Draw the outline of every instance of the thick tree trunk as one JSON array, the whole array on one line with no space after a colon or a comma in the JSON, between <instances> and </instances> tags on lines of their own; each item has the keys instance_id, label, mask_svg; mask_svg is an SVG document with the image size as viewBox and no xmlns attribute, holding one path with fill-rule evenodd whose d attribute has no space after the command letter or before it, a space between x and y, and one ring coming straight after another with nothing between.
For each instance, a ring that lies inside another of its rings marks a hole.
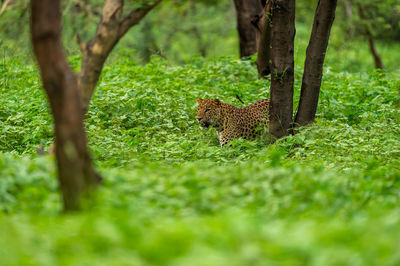
<instances>
[{"instance_id":1,"label":"thick tree trunk","mask_svg":"<svg viewBox=\"0 0 400 266\"><path fill-rule=\"evenodd\" d=\"M272 135L278 138L288 135L292 125L293 107L293 94L294 72L294 48L295 26L295 0L273 0L271 3L271 44L272 48L271 77L271 102L269 116L270 114L270 126L269 130Z\"/></svg>"},{"instance_id":2,"label":"thick tree trunk","mask_svg":"<svg viewBox=\"0 0 400 266\"><path fill-rule=\"evenodd\" d=\"M118 42L132 26L138 24L144 16L162 0L153 1L149 4L144 3L141 7L133 10L121 20L123 5L123 0L105 0L101 19L94 37L88 43L82 43L78 34L78 40L82 54L82 63L81 70L78 76L78 86L81 96L83 109L85 113L88 108L90 100L100 76L104 64L109 54Z\"/></svg>"},{"instance_id":3,"label":"thick tree trunk","mask_svg":"<svg viewBox=\"0 0 400 266\"><path fill-rule=\"evenodd\" d=\"M369 44L370 51L372 55L374 60L375 68L382 69L384 68L382 60L376 48L375 43L370 25L368 23L367 18L364 13L364 9L362 7L359 3L358 8L360 17L364 24L365 33Z\"/></svg>"},{"instance_id":4,"label":"thick tree trunk","mask_svg":"<svg viewBox=\"0 0 400 266\"><path fill-rule=\"evenodd\" d=\"M303 76L302 83L300 100L295 120L295 126L303 126L313 122L314 120L317 108L319 95L321 84L325 54L327 49L331 29L335 16L335 12L337 4L337 0L319 0L314 19L312 31L308 47L306 53L306 58Z\"/></svg>"},{"instance_id":5,"label":"thick tree trunk","mask_svg":"<svg viewBox=\"0 0 400 266\"><path fill-rule=\"evenodd\" d=\"M250 56L257 52L256 41L256 32L254 28L251 24L251 19L255 16L261 14L262 10L262 6L259 0L234 0L236 10L237 18L237 28L239 36L240 52L240 57L245 57Z\"/></svg>"},{"instance_id":6,"label":"thick tree trunk","mask_svg":"<svg viewBox=\"0 0 400 266\"><path fill-rule=\"evenodd\" d=\"M148 1L150 3L143 3L141 7L133 10L124 17L122 19L123 0L105 0L101 18L96 32L93 38L87 43L82 42L78 34L77 39L82 55L82 60L81 69L78 75L78 90L80 95L81 105L84 114L86 114L89 106L90 100L100 76L104 64L109 54L118 42L132 26L136 25L145 17L147 13L163 0ZM50 155L55 148L55 143L53 143L49 149L49 153Z\"/></svg>"},{"instance_id":7,"label":"thick tree trunk","mask_svg":"<svg viewBox=\"0 0 400 266\"><path fill-rule=\"evenodd\" d=\"M56 149L56 157L60 187L63 195L64 211L79 209L79 200L83 193L99 181L99 177L95 172L87 148L87 144L83 122L83 114L80 101L76 77L68 65L62 51L61 36L61 19L60 4L59 0L31 0L31 32L34 51L41 73L43 85L49 99L54 120L55 125Z\"/></svg>"},{"instance_id":8,"label":"thick tree trunk","mask_svg":"<svg viewBox=\"0 0 400 266\"><path fill-rule=\"evenodd\" d=\"M256 38L257 54L258 52L256 63L259 75L259 77L265 77L270 74L270 61L272 56L271 53L271 9L271 0L264 5L262 13L258 15L254 16L251 22L256 29Z\"/></svg>"}]
</instances>

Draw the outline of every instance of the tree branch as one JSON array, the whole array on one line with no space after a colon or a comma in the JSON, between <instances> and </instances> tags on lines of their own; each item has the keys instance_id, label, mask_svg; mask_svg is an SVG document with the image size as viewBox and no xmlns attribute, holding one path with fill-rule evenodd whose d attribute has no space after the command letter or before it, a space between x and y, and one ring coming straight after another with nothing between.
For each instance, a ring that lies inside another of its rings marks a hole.
<instances>
[{"instance_id":1,"label":"tree branch","mask_svg":"<svg viewBox=\"0 0 400 266\"><path fill-rule=\"evenodd\" d=\"M2 15L10 1L11 0L5 0L2 5L0 11L0 17Z\"/></svg>"},{"instance_id":2,"label":"tree branch","mask_svg":"<svg viewBox=\"0 0 400 266\"><path fill-rule=\"evenodd\" d=\"M79 34L76 35L78 45L79 45L80 50L82 54L85 54L87 50L86 43L82 42L82 41Z\"/></svg>"},{"instance_id":3,"label":"tree branch","mask_svg":"<svg viewBox=\"0 0 400 266\"><path fill-rule=\"evenodd\" d=\"M83 56L81 69L78 78L78 86L81 96L83 110L86 112L88 108L90 100L100 76L104 64L109 54L117 43L132 26L139 23L140 20L153 8L162 0L157 0L151 4L145 5L143 7L132 10L128 15L121 19L123 4L123 0L105 0L101 18L94 36L89 42L83 43L78 36L77 39Z\"/></svg>"},{"instance_id":4,"label":"tree branch","mask_svg":"<svg viewBox=\"0 0 400 266\"><path fill-rule=\"evenodd\" d=\"M143 7L139 8L133 10L121 20L119 27L119 39L123 37L128 30L133 26L139 23L146 15L146 14L161 2L161 0L156 0L155 2L151 4L145 5Z\"/></svg>"},{"instance_id":5,"label":"tree branch","mask_svg":"<svg viewBox=\"0 0 400 266\"><path fill-rule=\"evenodd\" d=\"M79 0L74 0L74 2L73 2L76 7L84 11L89 17L96 16L100 16L101 14L100 10L97 8L91 8L88 4L83 1Z\"/></svg>"}]
</instances>

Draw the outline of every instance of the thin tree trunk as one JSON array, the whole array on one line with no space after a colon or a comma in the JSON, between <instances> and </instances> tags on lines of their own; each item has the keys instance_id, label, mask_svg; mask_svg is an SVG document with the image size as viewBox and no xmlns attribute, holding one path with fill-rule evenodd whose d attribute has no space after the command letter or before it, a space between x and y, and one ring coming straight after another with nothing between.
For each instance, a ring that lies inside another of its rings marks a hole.
<instances>
[{"instance_id":1,"label":"thin tree trunk","mask_svg":"<svg viewBox=\"0 0 400 266\"><path fill-rule=\"evenodd\" d=\"M370 51L374 59L375 68L382 69L384 68L382 60L376 48L375 43L373 36L372 31L369 24L368 23L367 18L364 13L364 11L360 3L358 6L358 8L360 17L364 24L364 27L367 40L368 40Z\"/></svg>"},{"instance_id":2,"label":"thin tree trunk","mask_svg":"<svg viewBox=\"0 0 400 266\"><path fill-rule=\"evenodd\" d=\"M373 55L374 60L375 68L379 69L383 69L384 67L383 62L376 48L374 39L372 34L370 30L368 30L370 29L366 30L367 37L371 54Z\"/></svg>"},{"instance_id":3,"label":"thin tree trunk","mask_svg":"<svg viewBox=\"0 0 400 266\"><path fill-rule=\"evenodd\" d=\"M259 0L234 0L236 10L237 18L237 28L239 36L240 57L246 57L251 55L257 52L256 39L256 33L255 29L251 26L251 20L254 16L259 15L262 11L262 6Z\"/></svg>"},{"instance_id":4,"label":"thin tree trunk","mask_svg":"<svg viewBox=\"0 0 400 266\"><path fill-rule=\"evenodd\" d=\"M196 26L193 26L190 30L193 34L197 41L197 45L199 52L202 57L206 57L207 55L207 45L203 40L202 36L199 30Z\"/></svg>"},{"instance_id":5,"label":"thin tree trunk","mask_svg":"<svg viewBox=\"0 0 400 266\"><path fill-rule=\"evenodd\" d=\"M300 100L295 120L295 126L303 126L312 123L314 120L317 108L323 72L323 66L331 29L335 16L335 12L337 4L337 0L319 0L314 19L312 31L308 47L306 53L306 58L303 75Z\"/></svg>"},{"instance_id":6,"label":"thin tree trunk","mask_svg":"<svg viewBox=\"0 0 400 266\"><path fill-rule=\"evenodd\" d=\"M197 45L199 52L202 57L206 57L207 55L207 43L203 41L202 35L201 34L196 24L193 24L186 32L193 34L197 41ZM189 15L195 17L196 13L196 0L190 0L189 5Z\"/></svg>"},{"instance_id":7,"label":"thin tree trunk","mask_svg":"<svg viewBox=\"0 0 400 266\"><path fill-rule=\"evenodd\" d=\"M270 123L269 131L274 137L279 138L288 135L292 125L293 107L293 94L294 72L294 48L295 26L295 0L273 0L271 10L271 44L272 48L271 77L271 102L269 115Z\"/></svg>"},{"instance_id":8,"label":"thin tree trunk","mask_svg":"<svg viewBox=\"0 0 400 266\"><path fill-rule=\"evenodd\" d=\"M78 40L82 54L82 63L81 70L78 76L78 87L80 91L82 99L82 105L85 113L87 111L90 100L100 76L104 63L112 49L131 27L139 23L151 9L161 2L161 0L157 0L149 4L144 3L141 7L133 10L127 15L122 18L123 0L105 0L101 19L94 37L88 43L82 43L78 34Z\"/></svg>"},{"instance_id":9,"label":"thin tree trunk","mask_svg":"<svg viewBox=\"0 0 400 266\"><path fill-rule=\"evenodd\" d=\"M139 49L143 62L147 63L150 61L153 51L157 49L156 48L154 37L151 31L152 25L152 23L148 21L144 20L142 24L141 30L143 42L142 40L141 44L141 48Z\"/></svg>"},{"instance_id":10,"label":"thin tree trunk","mask_svg":"<svg viewBox=\"0 0 400 266\"><path fill-rule=\"evenodd\" d=\"M256 63L258 72L260 77L265 77L269 75L271 71L270 72L271 56L272 58L271 51L271 4L271 0L264 5L262 13L258 14L259 15L254 16L251 22L255 27L256 31L256 38L257 54L258 52Z\"/></svg>"},{"instance_id":11,"label":"thin tree trunk","mask_svg":"<svg viewBox=\"0 0 400 266\"><path fill-rule=\"evenodd\" d=\"M353 17L353 13L352 6L350 1L344 1L343 3L345 19L346 19L348 35L351 39L354 37L354 32Z\"/></svg>"},{"instance_id":12,"label":"thin tree trunk","mask_svg":"<svg viewBox=\"0 0 400 266\"><path fill-rule=\"evenodd\" d=\"M95 172L93 168L91 159L87 149L87 144L83 122L83 114L80 101L76 78L73 72L70 68L63 54L61 40L61 19L60 4L59 0L31 0L31 32L34 51L36 57L40 68L43 86L48 96L50 103L55 125L56 149L56 157L60 187L63 196L64 210L75 210L79 208L79 200L83 193L99 181L99 177Z\"/></svg>"}]
</instances>

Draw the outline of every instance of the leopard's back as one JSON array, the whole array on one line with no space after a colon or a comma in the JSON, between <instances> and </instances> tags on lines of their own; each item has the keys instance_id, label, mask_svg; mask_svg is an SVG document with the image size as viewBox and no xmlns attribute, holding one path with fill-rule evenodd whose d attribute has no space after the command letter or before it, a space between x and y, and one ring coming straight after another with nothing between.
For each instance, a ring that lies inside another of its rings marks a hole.
<instances>
[{"instance_id":1,"label":"leopard's back","mask_svg":"<svg viewBox=\"0 0 400 266\"><path fill-rule=\"evenodd\" d=\"M254 139L257 135L256 129L262 122L266 123L268 119L268 113L270 101L269 99L264 99L256 102L248 106L240 108L234 108L236 109L229 108L229 112L227 112L227 122L224 126L223 131L219 135L221 146L223 146L234 139L240 138L249 139Z\"/></svg>"}]
</instances>

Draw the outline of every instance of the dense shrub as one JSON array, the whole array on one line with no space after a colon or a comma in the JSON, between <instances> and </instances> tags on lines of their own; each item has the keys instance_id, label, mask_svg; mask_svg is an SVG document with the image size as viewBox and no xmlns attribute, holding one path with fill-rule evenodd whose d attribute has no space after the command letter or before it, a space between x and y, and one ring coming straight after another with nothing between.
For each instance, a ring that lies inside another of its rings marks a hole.
<instances>
[{"instance_id":1,"label":"dense shrub","mask_svg":"<svg viewBox=\"0 0 400 266\"><path fill-rule=\"evenodd\" d=\"M105 67L87 117L87 130L92 153L105 181L87 207L87 213L59 217L60 203L52 157L37 157L34 150L42 141L47 144L52 141L51 119L35 66L23 64L23 59L14 58L1 65L0 135L0 226L4 232L0 240L0 256L4 264L34 264L38 265L71 264L126 264L223 265L308 264L319 265L358 264L398 264L400 260L397 242L399 238L400 168L399 78L395 73L372 72L367 74L339 73L328 67L324 76L316 124L271 145L263 138L253 141L236 140L229 149L220 149L213 129L201 130L195 120L196 97L217 97L227 103L242 106L235 98L236 93L249 104L268 95L269 81L257 79L257 74L251 62L227 58L209 59L195 58L181 66L172 66L157 57L144 67L136 65L128 51L119 54L119 60ZM298 100L301 69L297 67L295 95ZM79 58L72 57L71 64L78 68Z\"/></svg>"}]
</instances>

